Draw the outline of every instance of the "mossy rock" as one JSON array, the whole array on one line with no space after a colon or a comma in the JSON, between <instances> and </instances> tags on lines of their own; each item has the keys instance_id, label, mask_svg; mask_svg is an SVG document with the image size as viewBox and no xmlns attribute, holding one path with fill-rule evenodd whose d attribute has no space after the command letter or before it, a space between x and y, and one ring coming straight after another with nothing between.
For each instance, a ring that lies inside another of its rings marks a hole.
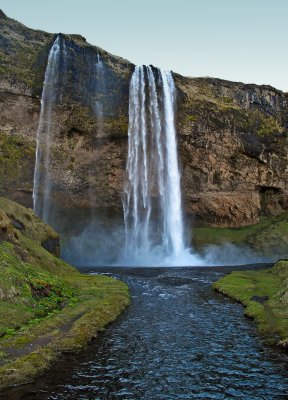
<instances>
[{"instance_id":1,"label":"mossy rock","mask_svg":"<svg viewBox=\"0 0 288 400\"><path fill-rule=\"evenodd\" d=\"M0 270L1 274L0 289L0 388L29 381L50 367L57 357L63 352L79 350L89 342L106 325L117 317L129 303L129 294L127 286L123 283L105 276L94 276L82 275L75 269L44 248L42 243L50 239L58 240L58 235L54 230L44 223L30 210L4 198L0 198Z\"/></svg>"},{"instance_id":2,"label":"mossy rock","mask_svg":"<svg viewBox=\"0 0 288 400\"><path fill-rule=\"evenodd\" d=\"M55 251L51 251L54 255L59 256L59 248L56 247L60 245L59 244L59 236L50 226L46 224L35 215L32 210L24 207L17 203L7 199L3 197L0 197L0 210L6 214L17 232L21 233L24 237L33 241L40 245L53 241L58 244L55 245Z\"/></svg>"},{"instance_id":3,"label":"mossy rock","mask_svg":"<svg viewBox=\"0 0 288 400\"><path fill-rule=\"evenodd\" d=\"M286 212L277 216L269 217L261 217L259 223L252 225L238 228L212 227L197 227L192 229L192 246L200 251L210 245L220 245L230 243L237 245L247 245L257 253L269 258L273 256L281 258L285 257L288 253L288 213Z\"/></svg>"},{"instance_id":4,"label":"mossy rock","mask_svg":"<svg viewBox=\"0 0 288 400\"><path fill-rule=\"evenodd\" d=\"M265 337L268 343L275 344L287 350L288 348L288 260L283 260L278 262L270 269L254 271L241 271L233 272L213 284L214 289L223 294L228 296L244 305L245 309L245 315L254 319L260 331Z\"/></svg>"},{"instance_id":5,"label":"mossy rock","mask_svg":"<svg viewBox=\"0 0 288 400\"><path fill-rule=\"evenodd\" d=\"M9 135L5 133L0 133L0 181L1 179L0 193L4 194L7 189L19 186L23 189L27 190L31 189L31 183L33 180L33 171L35 155L35 144L29 141L26 137L19 135Z\"/></svg>"}]
</instances>

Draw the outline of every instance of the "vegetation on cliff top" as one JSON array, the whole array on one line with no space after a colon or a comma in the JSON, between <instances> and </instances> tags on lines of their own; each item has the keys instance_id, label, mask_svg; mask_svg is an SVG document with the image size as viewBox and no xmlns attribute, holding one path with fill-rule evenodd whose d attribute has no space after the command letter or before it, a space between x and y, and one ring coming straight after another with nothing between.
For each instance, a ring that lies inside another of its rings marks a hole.
<instances>
[{"instance_id":1,"label":"vegetation on cliff top","mask_svg":"<svg viewBox=\"0 0 288 400\"><path fill-rule=\"evenodd\" d=\"M245 315L255 319L261 333L265 335L267 342L272 344L276 344L285 349L288 349L288 260L281 260L274 265L271 269L256 271L239 271L230 273L212 285L219 292L230 297L235 300L242 303L245 307Z\"/></svg>"},{"instance_id":2,"label":"vegetation on cliff top","mask_svg":"<svg viewBox=\"0 0 288 400\"><path fill-rule=\"evenodd\" d=\"M247 133L254 134L260 138L264 138L269 135L279 135L287 133L287 128L285 118L287 100L284 93L269 86L264 86L250 85L209 78L186 78L179 75L175 75L176 84L179 90L178 111L180 118L178 118L181 131L194 124L200 125L202 129L208 129L212 130L227 129L243 134Z\"/></svg>"},{"instance_id":3,"label":"vegetation on cliff top","mask_svg":"<svg viewBox=\"0 0 288 400\"><path fill-rule=\"evenodd\" d=\"M0 70L1 76L13 85L22 85L28 89L35 89L38 95L43 83L43 79L49 48L53 39L53 35L47 33L42 31L36 31L29 29L20 23L7 17L2 13L0 16L1 25L0 23Z\"/></svg>"},{"instance_id":4,"label":"vegetation on cliff top","mask_svg":"<svg viewBox=\"0 0 288 400\"><path fill-rule=\"evenodd\" d=\"M264 137L268 135L281 134L286 130L277 119L276 117L266 115L258 109L246 109L237 105L228 103L226 99L218 99L208 98L207 96L193 95L183 106L178 108L182 129L188 123L192 124L196 122L202 126L213 130L226 129L232 129L237 132L246 133L253 133L259 137Z\"/></svg>"},{"instance_id":5,"label":"vegetation on cliff top","mask_svg":"<svg viewBox=\"0 0 288 400\"><path fill-rule=\"evenodd\" d=\"M0 388L13 384L26 382L47 369L60 353L80 349L90 340L108 323L116 318L129 303L129 296L127 286L123 283L104 276L92 276L82 275L75 269L56 257L53 253L58 253L59 237L53 229L43 223L34 215L32 211L6 199L0 197L0 268L1 272L0 297Z\"/></svg>"},{"instance_id":6,"label":"vegetation on cliff top","mask_svg":"<svg viewBox=\"0 0 288 400\"><path fill-rule=\"evenodd\" d=\"M39 30L34 30L29 28L15 20L8 17L0 10L0 72L2 79L11 85L20 88L30 94L40 96L42 91L44 77L49 51L56 36L56 34L46 32ZM65 39L70 42L71 57L75 57L75 53L84 52L96 53L96 49L98 51L108 67L115 71L115 76L121 77L121 79L128 80L131 72L131 68L133 65L126 60L111 54L86 42L86 39L79 35L68 35L64 34ZM78 62L82 61L78 57Z\"/></svg>"}]
</instances>

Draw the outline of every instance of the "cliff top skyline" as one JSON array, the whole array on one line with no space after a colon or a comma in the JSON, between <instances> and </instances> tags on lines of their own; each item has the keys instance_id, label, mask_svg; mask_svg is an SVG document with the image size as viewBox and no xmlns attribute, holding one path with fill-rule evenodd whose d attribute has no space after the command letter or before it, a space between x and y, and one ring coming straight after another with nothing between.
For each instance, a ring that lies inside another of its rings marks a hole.
<instances>
[{"instance_id":1,"label":"cliff top skyline","mask_svg":"<svg viewBox=\"0 0 288 400\"><path fill-rule=\"evenodd\" d=\"M267 0L232 2L228 0L184 0L168 3L162 0L155 1L147 0L145 4L139 1L125 0L125 3L111 0L104 2L88 0L72 4L67 0L58 1L54 0L40 4L35 0L29 0L29 2L0 0L0 7L8 17L15 19L29 27L55 33L59 32L81 34L87 41L136 64L150 64L174 71L186 76L199 77L207 76L247 83L266 84L287 92L288 88L287 68L288 64L288 57L285 51L288 34L288 27L285 20L288 13L288 3L284 0L276 0L273 4Z\"/></svg>"}]
</instances>

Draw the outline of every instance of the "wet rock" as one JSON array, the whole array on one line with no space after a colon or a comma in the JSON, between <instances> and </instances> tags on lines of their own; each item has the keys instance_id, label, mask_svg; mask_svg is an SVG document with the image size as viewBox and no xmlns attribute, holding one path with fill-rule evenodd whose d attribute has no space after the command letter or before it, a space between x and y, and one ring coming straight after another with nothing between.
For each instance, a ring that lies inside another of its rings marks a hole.
<instances>
[{"instance_id":1,"label":"wet rock","mask_svg":"<svg viewBox=\"0 0 288 400\"><path fill-rule=\"evenodd\" d=\"M0 243L3 241L7 241L13 243L17 243L18 241L17 235L9 218L6 213L0 210Z\"/></svg>"},{"instance_id":2,"label":"wet rock","mask_svg":"<svg viewBox=\"0 0 288 400\"><path fill-rule=\"evenodd\" d=\"M41 285L36 286L32 284L30 284L30 287L32 295L34 298L49 297L51 293L51 289L53 287L49 284Z\"/></svg>"},{"instance_id":3,"label":"wet rock","mask_svg":"<svg viewBox=\"0 0 288 400\"><path fill-rule=\"evenodd\" d=\"M182 286L191 284L194 281L190 278L169 276L160 276L160 277L156 279L161 283L168 284L166 285L173 286Z\"/></svg>"},{"instance_id":4,"label":"wet rock","mask_svg":"<svg viewBox=\"0 0 288 400\"><path fill-rule=\"evenodd\" d=\"M14 217L13 216L9 216L10 219L14 227L19 230L25 230L25 225L20 221Z\"/></svg>"},{"instance_id":5,"label":"wet rock","mask_svg":"<svg viewBox=\"0 0 288 400\"><path fill-rule=\"evenodd\" d=\"M251 300L254 301L259 302L257 303L264 304L268 299L269 301L269 296L265 295L263 296L259 296L255 295L251 297Z\"/></svg>"},{"instance_id":6,"label":"wet rock","mask_svg":"<svg viewBox=\"0 0 288 400\"><path fill-rule=\"evenodd\" d=\"M49 238L42 242L41 245L41 246L54 255L58 257L60 256L60 241L59 237L55 238Z\"/></svg>"}]
</instances>

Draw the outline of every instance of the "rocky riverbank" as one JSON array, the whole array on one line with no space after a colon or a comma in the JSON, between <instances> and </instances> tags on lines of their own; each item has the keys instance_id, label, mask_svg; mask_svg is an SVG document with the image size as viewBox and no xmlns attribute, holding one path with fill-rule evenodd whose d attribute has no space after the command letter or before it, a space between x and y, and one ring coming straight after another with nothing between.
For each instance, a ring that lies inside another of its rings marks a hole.
<instances>
[{"instance_id":1,"label":"rocky riverbank","mask_svg":"<svg viewBox=\"0 0 288 400\"><path fill-rule=\"evenodd\" d=\"M281 260L275 264L272 268L263 270L253 271L238 271L230 273L213 284L214 289L223 294L243 304L245 308L245 315L254 319L260 331L264 336L267 342L278 346L287 351L288 347L288 260Z\"/></svg>"}]
</instances>

